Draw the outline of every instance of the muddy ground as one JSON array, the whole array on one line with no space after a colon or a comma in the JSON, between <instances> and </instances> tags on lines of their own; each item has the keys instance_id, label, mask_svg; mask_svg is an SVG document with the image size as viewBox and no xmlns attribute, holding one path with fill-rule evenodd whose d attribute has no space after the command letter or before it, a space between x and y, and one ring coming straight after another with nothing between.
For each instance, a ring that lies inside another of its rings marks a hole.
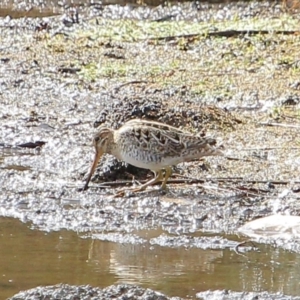
<instances>
[{"instance_id":1,"label":"muddy ground","mask_svg":"<svg viewBox=\"0 0 300 300\"><path fill-rule=\"evenodd\" d=\"M141 243L146 242L131 232L140 229L162 228L167 234L177 234L178 240L165 234L155 241L165 247L176 247L188 242L201 248L208 245L195 240L186 240L186 234L198 231L235 234L240 226L253 219L277 213L299 216L300 168L300 155L299 134L300 126L299 35L295 31L299 26L299 15L284 9L280 3L253 2L224 5L213 5L193 3L162 7L101 5L60 8L59 15L42 18L27 18L14 19L8 16L0 17L0 123L1 129L0 152L1 174L0 214L32 223L34 228L47 231L65 229L96 234L101 239L119 242ZM92 138L97 126L103 123L116 128L131 118L142 118L161 121L192 132L202 132L217 139L218 144L223 144L225 156L209 158L176 166L166 192L161 192L158 185L138 194L127 193L122 199L113 197L118 190L151 179L151 172L134 168L107 156L103 158L88 190L80 192L93 158ZM237 242L224 239L221 247L235 247ZM297 249L297 241L291 241L290 248Z\"/></svg>"}]
</instances>

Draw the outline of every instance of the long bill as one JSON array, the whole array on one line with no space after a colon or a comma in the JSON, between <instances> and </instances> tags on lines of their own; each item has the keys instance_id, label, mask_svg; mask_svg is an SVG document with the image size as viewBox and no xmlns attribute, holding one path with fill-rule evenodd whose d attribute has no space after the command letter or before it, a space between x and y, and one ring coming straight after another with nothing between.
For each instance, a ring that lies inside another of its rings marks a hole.
<instances>
[{"instance_id":1,"label":"long bill","mask_svg":"<svg viewBox=\"0 0 300 300\"><path fill-rule=\"evenodd\" d=\"M103 155L103 151L101 150L97 150L96 148L96 151L93 163L89 173L88 177L84 186L83 191L87 190L88 189L88 185L95 170L102 155Z\"/></svg>"}]
</instances>

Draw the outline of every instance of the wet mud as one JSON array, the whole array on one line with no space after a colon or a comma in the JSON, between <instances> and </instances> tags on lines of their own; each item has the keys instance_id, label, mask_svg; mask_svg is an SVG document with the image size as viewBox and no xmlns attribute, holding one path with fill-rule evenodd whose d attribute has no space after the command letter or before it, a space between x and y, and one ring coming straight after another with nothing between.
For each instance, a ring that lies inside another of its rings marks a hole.
<instances>
[{"instance_id":1,"label":"wet mud","mask_svg":"<svg viewBox=\"0 0 300 300\"><path fill-rule=\"evenodd\" d=\"M66 230L82 234L91 239L116 243L180 249L228 250L235 255L258 251L264 243L299 255L298 221L289 223L280 218L273 218L278 236L270 235L263 225L259 225L259 237L239 229L250 221L277 214L299 216L300 159L299 134L299 65L296 57L299 49L299 35L285 32L295 31L299 22L299 17L278 3L261 2L216 4L194 2L162 6L100 5L59 6L51 17L37 16L17 17L7 11L0 19L0 123L1 129L0 152L0 216L18 218L35 230L48 232ZM157 185L139 193L126 193L121 199L113 196L121 189L140 184L152 178L151 172L133 167L110 156L103 157L87 191L81 191L93 158L92 136L100 124L116 129L126 121L135 118L159 121L191 132L216 138L218 144L224 147L224 157L212 157L175 166L166 191L161 191ZM41 294L63 299L68 292L84 299L87 295L101 298L132 295L133 299L169 299L168 297L137 286L112 286L104 289L81 286L60 285L24 291L10 299L26 299ZM239 299L241 291L229 292L217 291L196 293L186 296L207 299ZM245 299L256 296L262 299L273 299L274 294L261 294L248 290L243 292ZM145 238L136 233L142 230L154 230L158 228L163 232L156 237ZM15 11L15 4L7 3L6 8ZM300 292L296 287L290 299ZM230 31L230 37L223 37L226 30ZM285 295L275 294L278 299L284 299ZM268 26L269 33L260 33ZM246 34L250 27L253 34ZM250 240L255 244L242 243Z\"/></svg>"}]
</instances>

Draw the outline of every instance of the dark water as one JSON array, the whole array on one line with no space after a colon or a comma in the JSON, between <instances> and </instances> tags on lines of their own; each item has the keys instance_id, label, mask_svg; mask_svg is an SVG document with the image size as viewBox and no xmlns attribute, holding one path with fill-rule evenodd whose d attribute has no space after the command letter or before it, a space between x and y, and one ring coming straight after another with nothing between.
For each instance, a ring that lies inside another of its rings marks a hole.
<instances>
[{"instance_id":1,"label":"dark water","mask_svg":"<svg viewBox=\"0 0 300 300\"><path fill-rule=\"evenodd\" d=\"M99 1L83 0L45 0L41 1L29 0L22 1L12 0L5 0L0 2L0 17L5 17L9 15L11 18L36 17L46 17L64 13L63 12L65 8L74 7L80 8L98 5L98 7L101 3L102 7L118 4L122 6L129 5L132 7L144 6L152 7L156 7L160 5L170 6L171 5L181 4L184 2L196 2L192 0L177 1L173 0L103 0ZM227 5L229 3L242 2L238 0L208 0L206 1L198 1L199 3L203 3ZM278 0L276 1L271 1L271 3L280 3L280 1ZM245 0L244 3L247 3L251 1Z\"/></svg>"},{"instance_id":2,"label":"dark water","mask_svg":"<svg viewBox=\"0 0 300 300\"><path fill-rule=\"evenodd\" d=\"M51 285L59 283L65 283L77 285L89 284L93 286L103 287L118 283L133 283L160 291L170 296L194 297L197 292L204 291L208 289L229 289L235 291L259 291L280 292L291 295L300 295L299 280L300 254L293 253L263 245L258 245L260 251L252 251L241 255L229 250L222 251L178 248L180 249L164 248L159 246L122 244L93 240L88 237L81 237L73 232L64 231L47 233L30 229L30 225L11 218L0 218L0 263L1 267L0 282L0 299L4 299L20 291L42 285ZM151 237L159 235L161 231L153 232L136 232L143 237Z\"/></svg>"},{"instance_id":3,"label":"dark water","mask_svg":"<svg viewBox=\"0 0 300 300\"><path fill-rule=\"evenodd\" d=\"M39 1L29 0L20 2L15 0L5 0L0 2L0 17L4 17L8 15L13 18L32 17L43 17L52 16L61 13L63 8L71 6L80 7L89 6L95 3L100 3L105 6L108 5L118 4L123 6L128 4L136 6L141 5L157 6L164 3L164 0L147 0L142 2L133 0L107 0L99 1L71 0L47 0Z\"/></svg>"}]
</instances>

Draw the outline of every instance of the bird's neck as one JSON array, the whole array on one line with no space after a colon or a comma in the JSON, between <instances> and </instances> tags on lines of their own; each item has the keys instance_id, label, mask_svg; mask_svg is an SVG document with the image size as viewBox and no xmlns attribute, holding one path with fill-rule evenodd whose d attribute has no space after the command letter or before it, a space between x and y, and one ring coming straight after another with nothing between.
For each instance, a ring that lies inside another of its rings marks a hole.
<instances>
[{"instance_id":1,"label":"bird's neck","mask_svg":"<svg viewBox=\"0 0 300 300\"><path fill-rule=\"evenodd\" d=\"M115 132L112 132L112 135L111 140L108 145L107 147L107 151L106 152L113 155L118 159L122 159L121 158L119 151L119 150L116 139Z\"/></svg>"}]
</instances>

